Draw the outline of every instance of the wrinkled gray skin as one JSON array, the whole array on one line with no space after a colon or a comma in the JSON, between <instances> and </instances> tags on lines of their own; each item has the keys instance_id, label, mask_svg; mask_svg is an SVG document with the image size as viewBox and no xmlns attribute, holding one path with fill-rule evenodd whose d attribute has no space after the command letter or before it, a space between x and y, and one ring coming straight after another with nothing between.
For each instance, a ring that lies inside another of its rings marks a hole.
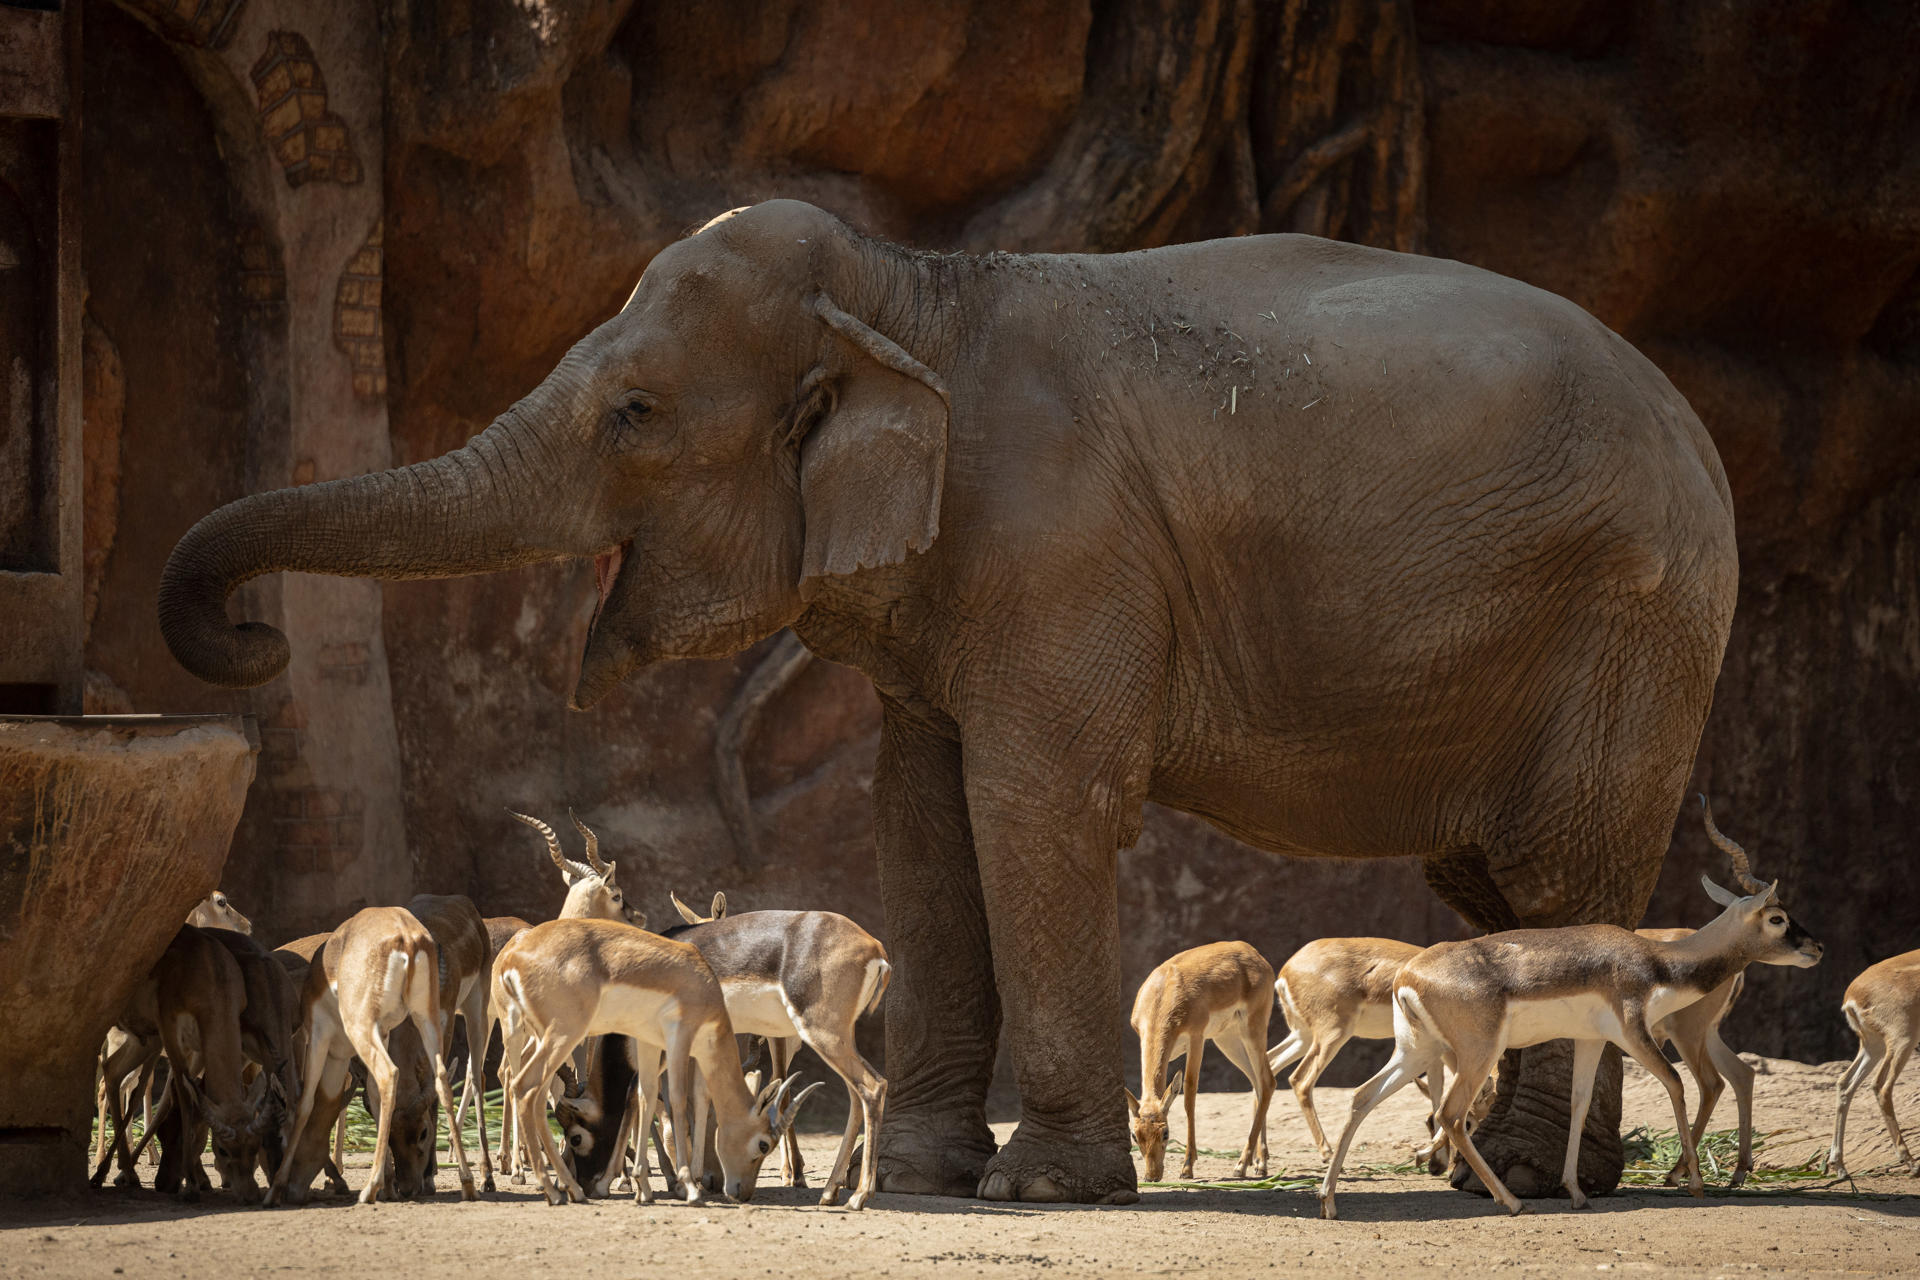
<instances>
[{"instance_id":1,"label":"wrinkled gray skin","mask_svg":"<svg viewBox=\"0 0 1920 1280\"><path fill-rule=\"evenodd\" d=\"M657 255L624 309L581 341L539 387L461 450L402 470L249 497L209 515L174 550L159 600L166 639L185 667L220 685L252 686L283 669L288 645L271 627L228 622L223 601L239 582L277 569L406 579L466 574L625 548L588 639L573 704L587 708L646 663L730 654L789 625L814 652L865 671L881 694L885 722L872 794L894 982L888 1003L889 1110L881 1189L1041 1200L1130 1199L1114 867L1150 799L1201 815L1243 841L1284 854L1423 857L1440 896L1482 928L1637 921L1653 885L1707 710L1735 602L1737 572L1730 495L1709 436L1666 378L1624 342L1568 301L1463 265L1295 236L1253 237L1111 256L926 256L864 239L810 205L773 201L726 217ZM1564 1143L1566 1055L1550 1046L1517 1062L1477 1140L1503 1177L1528 1164L1551 1186ZM1002 1031L1012 1043L1024 1120L997 1153L982 1103ZM1617 1134L1588 1143L1617 1173Z\"/></svg>"}]
</instances>

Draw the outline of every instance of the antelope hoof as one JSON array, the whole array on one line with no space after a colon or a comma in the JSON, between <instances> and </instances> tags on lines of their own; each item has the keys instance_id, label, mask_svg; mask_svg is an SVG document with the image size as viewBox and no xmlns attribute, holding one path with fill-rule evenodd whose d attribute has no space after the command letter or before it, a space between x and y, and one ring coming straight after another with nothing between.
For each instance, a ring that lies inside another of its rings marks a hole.
<instances>
[{"instance_id":1,"label":"antelope hoof","mask_svg":"<svg viewBox=\"0 0 1920 1280\"><path fill-rule=\"evenodd\" d=\"M461 1194L463 1201L473 1202L479 1199L478 1193L473 1182L469 1180L461 1183ZM487 1189L493 1190L490 1184Z\"/></svg>"},{"instance_id":2,"label":"antelope hoof","mask_svg":"<svg viewBox=\"0 0 1920 1280\"><path fill-rule=\"evenodd\" d=\"M1570 1207L1575 1210L1584 1210L1589 1206L1588 1198L1576 1187L1568 1188Z\"/></svg>"},{"instance_id":3,"label":"antelope hoof","mask_svg":"<svg viewBox=\"0 0 1920 1280\"><path fill-rule=\"evenodd\" d=\"M1337 1220L1337 1213L1335 1197L1331 1192L1319 1196L1319 1215L1324 1220Z\"/></svg>"}]
</instances>

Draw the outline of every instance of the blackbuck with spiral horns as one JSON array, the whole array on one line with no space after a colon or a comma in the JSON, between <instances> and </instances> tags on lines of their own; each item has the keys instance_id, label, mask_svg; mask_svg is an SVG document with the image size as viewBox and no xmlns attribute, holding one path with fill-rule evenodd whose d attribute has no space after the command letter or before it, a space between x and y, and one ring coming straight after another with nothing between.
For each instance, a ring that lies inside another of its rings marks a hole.
<instances>
[{"instance_id":1,"label":"blackbuck with spiral horns","mask_svg":"<svg viewBox=\"0 0 1920 1280\"><path fill-rule=\"evenodd\" d=\"M691 1093L703 1082L719 1118L715 1145L726 1195L744 1202L752 1197L761 1163L819 1082L793 1095L790 1081L773 1081L756 1096L747 1086L720 982L695 947L613 922L575 919L538 924L511 939L495 962L493 1001L503 1014L509 1069L508 1104L517 1110L535 1174L549 1203L586 1202L586 1193L560 1157L544 1115L549 1082L576 1047L592 1034L630 1036L639 1047L639 1134L648 1132L664 1057L676 1181L691 1204L702 1199L702 1187L692 1172ZM643 1161L636 1171L638 1200L652 1201Z\"/></svg>"},{"instance_id":2,"label":"blackbuck with spiral horns","mask_svg":"<svg viewBox=\"0 0 1920 1280\"><path fill-rule=\"evenodd\" d=\"M1705 1194L1679 1076L1659 1051L1654 1029L1676 1012L1711 995L1752 962L1808 968L1819 961L1823 948L1789 917L1773 884L1755 884L1743 896L1702 877L1703 889L1724 910L1713 921L1680 941L1658 941L1606 923L1513 931L1434 945L1404 964L1395 982L1395 1048L1387 1065L1353 1094L1352 1110L1320 1189L1322 1217L1336 1217L1335 1190L1342 1164L1360 1125L1379 1102L1424 1073L1447 1067L1450 1079L1437 1116L1443 1132L1495 1199L1512 1214L1524 1207L1481 1157L1465 1126L1466 1112L1504 1051L1562 1038L1574 1041L1570 1126L1562 1181L1575 1209L1587 1204L1577 1176L1580 1141L1601 1052L1611 1042L1630 1055L1665 1087L1672 1104L1691 1192Z\"/></svg>"}]
</instances>

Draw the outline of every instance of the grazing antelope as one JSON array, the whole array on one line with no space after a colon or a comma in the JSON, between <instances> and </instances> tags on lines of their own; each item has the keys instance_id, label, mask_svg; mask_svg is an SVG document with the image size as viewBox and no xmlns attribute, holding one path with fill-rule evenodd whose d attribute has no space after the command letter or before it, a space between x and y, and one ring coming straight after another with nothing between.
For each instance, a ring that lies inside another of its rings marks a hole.
<instances>
[{"instance_id":1,"label":"grazing antelope","mask_svg":"<svg viewBox=\"0 0 1920 1280\"><path fill-rule=\"evenodd\" d=\"M1163 1092L1156 1096L1155 1088L1172 1059L1185 1054L1186 1151L1180 1178L1192 1178L1196 1151L1194 1113L1201 1060L1206 1042L1211 1039L1254 1085L1255 1099L1251 1125L1234 1176L1244 1178L1249 1163L1255 1163L1260 1177L1266 1176L1268 1159L1266 1121L1274 1080L1267 1065L1266 1044L1274 979L1273 967L1247 943L1234 941L1213 943L1176 954L1154 970L1138 990L1130 1021L1141 1042L1142 1098L1126 1093L1133 1134L1146 1166L1146 1181L1162 1180L1171 1105L1179 1077L1170 1078Z\"/></svg>"},{"instance_id":2,"label":"grazing antelope","mask_svg":"<svg viewBox=\"0 0 1920 1280\"><path fill-rule=\"evenodd\" d=\"M302 995L307 1046L301 1099L289 1148L267 1194L267 1204L305 1201L312 1178L324 1162L327 1131L344 1095L348 1063L356 1054L366 1063L369 1079L387 1099L397 1098L397 1070L387 1046L387 1034L403 1021L412 1022L431 1064L436 1094L445 1114L455 1114L441 1053L440 954L433 936L409 911L391 906L362 909L338 928L315 955ZM381 1108L370 1176L358 1200L362 1205L375 1202L386 1176L395 1107ZM464 1200L478 1199L459 1127L452 1128L451 1138ZM317 1102L333 1109L320 1124L313 1124Z\"/></svg>"},{"instance_id":3,"label":"grazing antelope","mask_svg":"<svg viewBox=\"0 0 1920 1280\"><path fill-rule=\"evenodd\" d=\"M369 1076L369 1099L383 1110L390 1098L393 1109L392 1180L387 1189L396 1199L431 1194L437 1153L436 1072L443 1074L456 1015L464 1022L467 1042L484 1044L491 1027L487 1014L492 955L488 931L471 900L461 895L416 895L405 909L428 930L438 950L438 1050L430 1050L405 1022L395 1027L388 1044L396 1069L397 1093L383 1092ZM484 1106L477 1106L483 1187L490 1192L495 1189ZM467 1054L464 1098L482 1097L483 1055ZM458 1125L459 1113L450 1108L447 1113Z\"/></svg>"},{"instance_id":4,"label":"grazing antelope","mask_svg":"<svg viewBox=\"0 0 1920 1280\"><path fill-rule=\"evenodd\" d=\"M1877 1072L1874 1089L1898 1158L1909 1176L1920 1177L1920 1160L1915 1160L1906 1145L1894 1109L1894 1088L1920 1037L1920 949L1877 962L1855 978L1844 993L1843 1014L1861 1042L1858 1054L1840 1080L1834 1135L1826 1160L1827 1171L1836 1176L1846 1176L1843 1153L1846 1116L1853 1094L1871 1073Z\"/></svg>"},{"instance_id":5,"label":"grazing antelope","mask_svg":"<svg viewBox=\"0 0 1920 1280\"><path fill-rule=\"evenodd\" d=\"M727 917L725 894L715 893L710 916L701 917L673 895L674 906L689 923L668 930L666 936L696 946L719 980L735 1033L765 1037L769 1041L774 1079L781 1079L803 1043L843 1080L849 1093L849 1116L820 1204L832 1205L847 1182L855 1137L864 1134L860 1176L847 1206L859 1210L871 1200L877 1180L877 1149L888 1084L857 1051L855 1029L859 1018L878 1009L890 981L891 967L882 944L848 917L825 911L755 911ZM791 1128L782 1132L783 1145L790 1142L788 1185L805 1185ZM705 1134L704 1103L695 1099L695 1143Z\"/></svg>"},{"instance_id":6,"label":"grazing antelope","mask_svg":"<svg viewBox=\"0 0 1920 1280\"><path fill-rule=\"evenodd\" d=\"M292 1038L299 1021L298 991L287 971L263 946L249 936L224 928L207 928L205 934L228 951L241 971L246 1002L239 1015L243 1052L272 1082L263 1098L259 1126L262 1138L259 1158L264 1177L270 1180L284 1155L287 1132L292 1118L290 1109L300 1090Z\"/></svg>"},{"instance_id":7,"label":"grazing antelope","mask_svg":"<svg viewBox=\"0 0 1920 1280\"><path fill-rule=\"evenodd\" d=\"M253 1175L267 1118L265 1098L278 1079L263 1070L250 1088L242 1080L246 1059L242 1044L241 1012L247 1003L246 981L238 961L206 931L185 925L154 966L158 1032L169 1061L169 1099L178 1116L183 1141L178 1152L164 1152L156 1189L196 1201L205 1178L198 1165L202 1126L211 1133L215 1163L225 1187L251 1203L258 1191Z\"/></svg>"},{"instance_id":8,"label":"grazing antelope","mask_svg":"<svg viewBox=\"0 0 1920 1280\"><path fill-rule=\"evenodd\" d=\"M512 1108L503 1108L498 1148L494 1158L495 1167L517 1185L524 1181L519 1152L517 1126ZM524 918L507 916L483 918L483 923L487 931L490 956L497 956L507 941L530 926ZM477 1046L482 1058L482 1088L485 1083L485 1061L491 1050L494 1029L500 1018L500 1011L492 1004L490 972L487 987L486 1029ZM471 1091L462 1095L456 1124L463 1124ZM506 1064L503 1052L499 1070L504 1099ZM469 1053L473 1052L473 1042L469 1040ZM484 1105L482 1092L478 1105ZM494 1190L490 1183L486 1189Z\"/></svg>"},{"instance_id":9,"label":"grazing antelope","mask_svg":"<svg viewBox=\"0 0 1920 1280\"><path fill-rule=\"evenodd\" d=\"M191 910L184 922L195 927L226 929L245 935L251 935L252 923L232 905L224 892L216 889ZM111 1118L105 1094L107 1064L129 1042L129 1033L116 1025L108 1034L100 1056L100 1089L97 1099L95 1161L105 1159L108 1147L108 1130ZM160 1051L156 1032L150 1032L139 1045L123 1054L120 1060L124 1064L130 1055L141 1055L135 1059L140 1074L134 1091L142 1101L143 1129L152 1133L154 1118L150 1103L151 1068ZM137 1179L124 1165L121 1186L131 1177L137 1186ZM129 1104L122 1099L122 1111Z\"/></svg>"},{"instance_id":10,"label":"grazing antelope","mask_svg":"<svg viewBox=\"0 0 1920 1280\"><path fill-rule=\"evenodd\" d=\"M550 1204L586 1200L585 1193L560 1158L544 1116L548 1083L576 1046L591 1034L631 1036L641 1047L638 1083L641 1134L647 1130L664 1055L677 1179L690 1204L701 1200L700 1184L692 1177L688 1107L696 1063L720 1120L715 1150L723 1171L725 1194L743 1201L751 1198L761 1162L817 1083L788 1099L789 1081L771 1083L757 1098L747 1089L719 981L697 948L614 922L574 919L538 924L512 939L494 963L494 1001L502 1009L513 1072L507 1091L528 1139L531 1163ZM638 1200L652 1201L643 1161L638 1171ZM562 1190L556 1190L548 1171L558 1174Z\"/></svg>"},{"instance_id":11,"label":"grazing antelope","mask_svg":"<svg viewBox=\"0 0 1920 1280\"><path fill-rule=\"evenodd\" d=\"M1335 1189L1343 1160L1362 1121L1377 1104L1422 1073L1447 1067L1452 1076L1437 1112L1441 1129L1495 1199L1512 1214L1523 1208L1479 1154L1463 1125L1469 1104L1504 1051L1562 1038L1574 1041L1570 1128L1562 1182L1575 1209L1587 1204L1577 1178L1578 1153L1595 1074L1605 1044L1615 1043L1665 1086L1672 1104L1692 1194L1705 1194L1679 1076L1659 1051L1652 1028L1680 1009L1706 997L1751 962L1808 967L1818 962L1822 948L1780 907L1774 884L1742 897L1701 877L1705 891L1725 909L1712 922L1679 941L1662 943L1607 924L1509 931L1430 947L1403 965L1395 981L1395 1050L1385 1068L1354 1092L1352 1111L1320 1190L1322 1217L1336 1217Z\"/></svg>"},{"instance_id":12,"label":"grazing antelope","mask_svg":"<svg viewBox=\"0 0 1920 1280\"><path fill-rule=\"evenodd\" d=\"M566 897L558 918L569 919L585 918L624 921L644 929L646 921L644 914L629 906L616 882L617 865L598 859L598 837L570 811L570 816L585 842L586 864L567 859L554 829L538 819L509 809L510 816L538 831L545 840L549 854L567 885Z\"/></svg>"},{"instance_id":13,"label":"grazing antelope","mask_svg":"<svg viewBox=\"0 0 1920 1280\"><path fill-rule=\"evenodd\" d=\"M271 955L287 973L294 987L296 1001L292 1047L295 1063L304 1063L306 1056L306 1039L301 996L313 958L332 935L320 932L291 941L274 950ZM347 1124L345 1110L353 1091L354 1081L350 1078L335 1104L327 1113L326 1123L333 1127L332 1152L324 1158L321 1171L326 1179L329 1194L346 1194L350 1189L342 1173ZM270 1181L278 1165L268 1174Z\"/></svg>"}]
</instances>

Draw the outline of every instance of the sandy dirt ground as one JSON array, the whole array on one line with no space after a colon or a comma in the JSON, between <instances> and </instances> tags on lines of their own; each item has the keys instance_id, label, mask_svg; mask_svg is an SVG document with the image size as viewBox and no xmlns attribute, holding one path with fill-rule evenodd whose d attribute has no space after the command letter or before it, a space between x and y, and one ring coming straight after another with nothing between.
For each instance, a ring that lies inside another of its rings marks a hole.
<instances>
[{"instance_id":1,"label":"sandy dirt ground","mask_svg":"<svg viewBox=\"0 0 1920 1280\"><path fill-rule=\"evenodd\" d=\"M763 1183L752 1204L636 1205L628 1198L554 1209L519 1186L463 1204L445 1167L432 1201L359 1208L333 1201L294 1211L244 1208L217 1192L198 1206L182 1206L148 1191L106 1191L74 1200L0 1203L0 1276L372 1275L510 1277L545 1274L675 1277L997 1275L1242 1275L1284 1268L1308 1273L1405 1276L1441 1273L1784 1275L1920 1274L1920 1181L1885 1173L1892 1149L1873 1099L1862 1091L1848 1122L1852 1185L1810 1180L1730 1195L1715 1187L1703 1201L1671 1190L1624 1190L1576 1213L1562 1200L1532 1200L1525 1215L1509 1219L1484 1198L1451 1191L1437 1178L1391 1173L1420 1134L1424 1100L1409 1088L1370 1118L1340 1194L1341 1220L1320 1222L1310 1189L1145 1188L1137 1206L1103 1208L1030 1206L880 1195L864 1214L816 1207L817 1194ZM1839 1065L1753 1060L1761 1067L1756 1105L1761 1167L1790 1168L1825 1150ZM1275 1169L1314 1177L1320 1169L1290 1094L1277 1094L1270 1120ZM1197 1145L1209 1152L1236 1151L1250 1112L1250 1093L1203 1095ZM1666 1095L1629 1065L1627 1127L1672 1128ZM1899 1112L1910 1128L1920 1126L1920 1070L1900 1089ZM802 1145L812 1171L826 1167L838 1136L811 1132ZM1316 1097L1331 1126L1345 1119L1348 1090L1324 1089ZM1231 1158L1203 1154L1195 1171L1205 1180L1231 1175ZM1726 1095L1714 1127L1732 1127L1733 1103ZM363 1156L347 1172L357 1187L368 1165Z\"/></svg>"}]
</instances>

